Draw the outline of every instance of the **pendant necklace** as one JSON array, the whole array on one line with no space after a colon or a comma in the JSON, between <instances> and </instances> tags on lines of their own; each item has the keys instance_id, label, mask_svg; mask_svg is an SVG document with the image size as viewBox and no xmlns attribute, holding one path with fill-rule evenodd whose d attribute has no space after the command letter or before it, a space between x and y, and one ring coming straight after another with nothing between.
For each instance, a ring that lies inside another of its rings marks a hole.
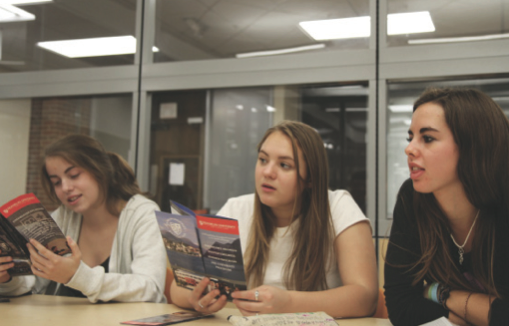
<instances>
[{"instance_id":1,"label":"pendant necklace","mask_svg":"<svg viewBox=\"0 0 509 326\"><path fill-rule=\"evenodd\" d=\"M463 256L464 252L464 248L467 242L475 224L477 219L479 215L480 210L478 210L477 214L471 227L463 244L463 245L460 246L455 240L451 231L450 235L455 245L457 246L459 255L459 262L461 266L462 264L464 259Z\"/></svg>"}]
</instances>

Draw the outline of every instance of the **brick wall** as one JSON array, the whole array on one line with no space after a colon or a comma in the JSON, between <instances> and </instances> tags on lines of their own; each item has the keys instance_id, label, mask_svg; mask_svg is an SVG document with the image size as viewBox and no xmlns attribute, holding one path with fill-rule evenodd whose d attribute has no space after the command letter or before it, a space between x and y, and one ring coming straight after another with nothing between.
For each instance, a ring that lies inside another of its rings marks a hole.
<instances>
[{"instance_id":1,"label":"brick wall","mask_svg":"<svg viewBox=\"0 0 509 326\"><path fill-rule=\"evenodd\" d=\"M44 148L51 143L64 135L76 133L90 135L91 98L70 98L54 98L32 99L29 144L29 150L26 193L33 192L41 201L44 206L50 211L59 206L48 199L42 188L40 182L40 172Z\"/></svg>"}]
</instances>

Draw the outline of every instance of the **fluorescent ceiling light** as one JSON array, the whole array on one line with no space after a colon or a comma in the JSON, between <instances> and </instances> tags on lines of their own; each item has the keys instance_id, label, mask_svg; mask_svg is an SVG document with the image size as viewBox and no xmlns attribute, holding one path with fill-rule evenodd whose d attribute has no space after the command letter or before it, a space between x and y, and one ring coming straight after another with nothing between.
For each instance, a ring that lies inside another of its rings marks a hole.
<instances>
[{"instance_id":1,"label":"fluorescent ceiling light","mask_svg":"<svg viewBox=\"0 0 509 326\"><path fill-rule=\"evenodd\" d=\"M369 15L359 17L336 19L312 21L300 22L299 25L309 36L318 41L325 40L355 38L369 37L371 31ZM387 15L387 35L408 34L430 32L436 31L428 11L422 12L418 12L391 14Z\"/></svg>"},{"instance_id":2,"label":"fluorescent ceiling light","mask_svg":"<svg viewBox=\"0 0 509 326\"><path fill-rule=\"evenodd\" d=\"M105 56L112 55L132 54L136 52L136 39L132 36L119 36L117 37L108 37L55 41L41 42L37 43L38 46L61 55L72 58L85 57ZM155 46L151 49L155 52L159 51Z\"/></svg>"},{"instance_id":3,"label":"fluorescent ceiling light","mask_svg":"<svg viewBox=\"0 0 509 326\"><path fill-rule=\"evenodd\" d=\"M237 58L243 58L261 56L277 55L290 53L306 51L311 50L320 49L325 47L325 44L320 43L322 44L317 44L305 46L291 48L275 50L263 51L256 52L242 53L236 55Z\"/></svg>"},{"instance_id":4,"label":"fluorescent ceiling light","mask_svg":"<svg viewBox=\"0 0 509 326\"><path fill-rule=\"evenodd\" d=\"M13 5L23 5L38 4L48 2L52 2L52 0L0 0L0 5L6 5L4 4Z\"/></svg>"},{"instance_id":5,"label":"fluorescent ceiling light","mask_svg":"<svg viewBox=\"0 0 509 326\"><path fill-rule=\"evenodd\" d=\"M300 22L299 25L307 34L317 41L323 40L340 39L353 38L370 37L370 16L361 16L363 17L358 17L338 19L311 21Z\"/></svg>"},{"instance_id":6,"label":"fluorescent ceiling light","mask_svg":"<svg viewBox=\"0 0 509 326\"><path fill-rule=\"evenodd\" d=\"M267 112L275 112L276 110L277 109L269 105L267 105L266 104Z\"/></svg>"},{"instance_id":7,"label":"fluorescent ceiling light","mask_svg":"<svg viewBox=\"0 0 509 326\"><path fill-rule=\"evenodd\" d=\"M432 32L436 31L430 15L429 11L424 11L422 12L403 13L393 14L389 14L387 21L387 34L389 35L412 34L417 33Z\"/></svg>"},{"instance_id":8,"label":"fluorescent ceiling light","mask_svg":"<svg viewBox=\"0 0 509 326\"><path fill-rule=\"evenodd\" d=\"M0 5L0 22L13 22L28 21L35 20L35 15L32 14L26 11L11 5L6 4L6 5L1 4L3 5Z\"/></svg>"},{"instance_id":9,"label":"fluorescent ceiling light","mask_svg":"<svg viewBox=\"0 0 509 326\"><path fill-rule=\"evenodd\" d=\"M348 112L367 112L368 110L368 108L346 108L345 111Z\"/></svg>"},{"instance_id":10,"label":"fluorescent ceiling light","mask_svg":"<svg viewBox=\"0 0 509 326\"><path fill-rule=\"evenodd\" d=\"M390 111L396 113L409 112L413 112L413 105L389 105L388 107Z\"/></svg>"},{"instance_id":11,"label":"fluorescent ceiling light","mask_svg":"<svg viewBox=\"0 0 509 326\"><path fill-rule=\"evenodd\" d=\"M421 44L440 43L463 42L475 41L490 40L498 39L509 38L509 33L502 34L487 35L479 36L460 37L446 38L424 39L408 40L408 44Z\"/></svg>"},{"instance_id":12,"label":"fluorescent ceiling light","mask_svg":"<svg viewBox=\"0 0 509 326\"><path fill-rule=\"evenodd\" d=\"M345 112L365 112L369 110L366 108L345 108ZM341 109L339 108L327 108L326 107L325 112L330 113L341 112Z\"/></svg>"}]
</instances>

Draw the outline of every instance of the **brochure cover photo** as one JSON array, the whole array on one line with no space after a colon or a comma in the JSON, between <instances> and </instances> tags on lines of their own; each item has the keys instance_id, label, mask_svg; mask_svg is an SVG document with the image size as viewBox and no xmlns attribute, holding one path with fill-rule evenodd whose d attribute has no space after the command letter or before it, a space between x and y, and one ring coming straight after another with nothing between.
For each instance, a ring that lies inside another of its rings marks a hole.
<instances>
[{"instance_id":1,"label":"brochure cover photo","mask_svg":"<svg viewBox=\"0 0 509 326\"><path fill-rule=\"evenodd\" d=\"M203 277L209 277L211 281L209 285L209 291L217 288L231 300L231 292L238 290L247 290L237 220L214 215L195 214L187 208L175 202L171 202L173 213L156 211L157 218L166 248L168 257L174 273L175 280L178 285L192 290Z\"/></svg>"}]
</instances>

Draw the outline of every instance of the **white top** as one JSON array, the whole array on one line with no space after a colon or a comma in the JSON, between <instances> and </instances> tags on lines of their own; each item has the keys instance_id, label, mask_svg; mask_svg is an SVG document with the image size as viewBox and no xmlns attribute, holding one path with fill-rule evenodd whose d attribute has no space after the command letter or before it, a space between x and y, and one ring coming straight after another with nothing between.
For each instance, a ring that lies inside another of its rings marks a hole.
<instances>
[{"instance_id":1,"label":"white top","mask_svg":"<svg viewBox=\"0 0 509 326\"><path fill-rule=\"evenodd\" d=\"M155 210L159 210L158 204L141 195L134 195L127 203L120 215L117 230L113 241L107 274L102 266L98 266L91 268L82 261L74 276L66 285L82 292L92 302L113 300L127 302L141 301L160 302L166 302L164 291L166 272L166 253L155 215ZM31 275L25 276L13 277L11 281L6 283L0 283L0 294L14 296L23 294L31 291L35 294L44 294L50 281L43 278ZM65 235L69 235L74 241L78 242L82 216L61 205L52 215L55 220Z\"/></svg>"},{"instance_id":2,"label":"white top","mask_svg":"<svg viewBox=\"0 0 509 326\"><path fill-rule=\"evenodd\" d=\"M294 235L292 231L294 223L290 226L277 228L270 244L269 260L268 261L263 284L270 285L285 289L283 278L283 267L291 253L294 239ZM336 237L349 227L359 222L364 221L369 222L350 194L344 190L327 191L328 192L334 230ZM254 202L254 194L245 195L228 199L227 203L220 209L217 215L233 218L239 220L239 230L241 243L243 254L245 254L253 216ZM330 262L326 277L328 288L334 288L342 285L337 263L336 256L334 256L334 261Z\"/></svg>"}]
</instances>

